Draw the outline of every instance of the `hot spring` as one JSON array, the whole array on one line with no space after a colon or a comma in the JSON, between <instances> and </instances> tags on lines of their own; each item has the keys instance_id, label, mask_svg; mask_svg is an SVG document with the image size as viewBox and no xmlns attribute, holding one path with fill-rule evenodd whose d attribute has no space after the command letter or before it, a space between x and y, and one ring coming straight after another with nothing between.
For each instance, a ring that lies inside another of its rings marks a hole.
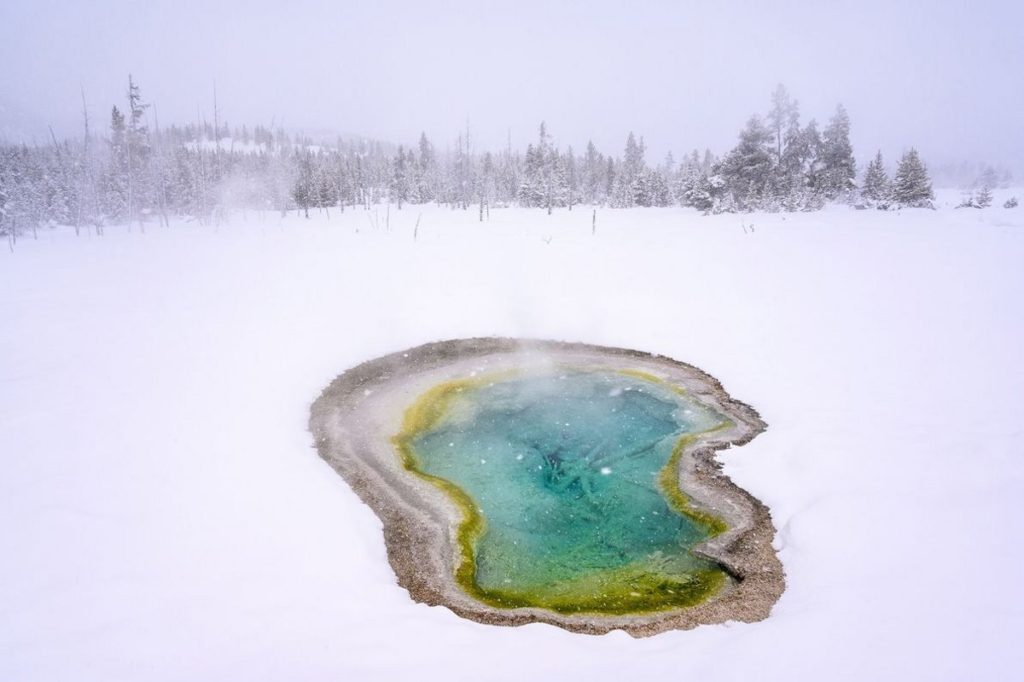
<instances>
[{"instance_id":1,"label":"hot spring","mask_svg":"<svg viewBox=\"0 0 1024 682\"><path fill-rule=\"evenodd\" d=\"M727 419L662 382L620 371L555 371L538 374L447 382L423 395L409 411L403 432L395 439L408 469L439 485L467 514L458 540L469 561L458 580L469 593L494 606L535 606L560 612L631 613L695 604L719 588L728 577L716 564L693 555L689 549L724 529L721 519L692 509L674 477L673 454L686 438L727 425Z\"/></svg>"},{"instance_id":2,"label":"hot spring","mask_svg":"<svg viewBox=\"0 0 1024 682\"><path fill-rule=\"evenodd\" d=\"M381 518L389 561L400 583L417 602L445 606L461 616L488 624L517 625L543 621L572 631L596 634L619 628L638 636L732 620L753 621L765 618L784 588L783 570L772 548L774 530L767 508L721 473L716 452L751 441L766 425L752 408L730 397L717 380L692 365L638 351L549 341L485 338L435 342L366 362L339 375L312 405L310 427L319 453Z\"/></svg>"}]
</instances>

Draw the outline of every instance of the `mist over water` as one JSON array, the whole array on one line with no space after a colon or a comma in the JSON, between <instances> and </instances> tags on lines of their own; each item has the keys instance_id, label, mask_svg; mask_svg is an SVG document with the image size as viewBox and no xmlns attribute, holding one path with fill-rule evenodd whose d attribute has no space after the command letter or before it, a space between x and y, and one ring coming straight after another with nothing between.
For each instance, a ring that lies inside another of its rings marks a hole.
<instances>
[{"instance_id":1,"label":"mist over water","mask_svg":"<svg viewBox=\"0 0 1024 682\"><path fill-rule=\"evenodd\" d=\"M1022 167L1024 144L1019 122L1024 106L1024 7L1013 1L680 3L556 2L267 2L153 0L147 3L7 0L0 7L0 25L6 29L0 50L0 134L9 140L46 142L51 124L59 136L79 133L82 89L95 127L105 129L111 104L123 105L128 73L132 72L162 124L212 118L214 83L222 118L234 125L282 125L293 131L347 132L407 144L424 131L441 146L469 127L475 148L523 147L535 138L538 121L546 120L557 144L582 149L590 138L602 149L618 154L629 130L645 137L650 163L658 163L669 149L678 156L696 146L723 153L734 145L738 131L750 113L765 113L773 87L781 81L800 102L802 118L825 122L840 101L850 110L853 145L862 164L879 148L891 159L913 144L932 166L970 160Z\"/></svg>"}]
</instances>

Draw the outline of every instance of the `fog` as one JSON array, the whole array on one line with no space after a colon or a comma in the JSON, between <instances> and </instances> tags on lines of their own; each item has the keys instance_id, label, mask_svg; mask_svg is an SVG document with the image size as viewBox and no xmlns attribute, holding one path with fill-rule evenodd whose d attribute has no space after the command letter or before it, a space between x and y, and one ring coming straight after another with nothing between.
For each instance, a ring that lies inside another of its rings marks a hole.
<instances>
[{"instance_id":1,"label":"fog","mask_svg":"<svg viewBox=\"0 0 1024 682\"><path fill-rule=\"evenodd\" d=\"M932 164L976 159L1020 167L1024 149L1020 126L1024 103L1024 10L1019 2L644 2L383 2L168 0L95 2L6 0L0 6L0 130L6 138L44 141L48 124L61 134L77 133L83 88L95 127L105 127L110 105L123 103L129 71L163 124L211 117L215 86L222 118L233 124L276 124L295 131L338 131L408 144L424 130L442 147L468 125L477 147L523 146L534 137L538 121L546 120L558 144L582 148L590 138L601 148L618 154L628 131L646 136L652 163L670 150L678 154L697 147L726 152L749 114L767 110L771 91L781 81L800 102L803 117L826 121L839 101L850 111L854 147L862 161L878 147L891 156L915 144Z\"/></svg>"}]
</instances>

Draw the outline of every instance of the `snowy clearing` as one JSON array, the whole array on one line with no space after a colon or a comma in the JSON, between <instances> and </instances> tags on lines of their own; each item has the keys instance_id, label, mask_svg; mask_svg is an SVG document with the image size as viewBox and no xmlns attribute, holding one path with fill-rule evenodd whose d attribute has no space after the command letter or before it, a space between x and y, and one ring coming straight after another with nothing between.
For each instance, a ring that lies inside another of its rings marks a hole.
<instances>
[{"instance_id":1,"label":"snowy clearing","mask_svg":"<svg viewBox=\"0 0 1024 682\"><path fill-rule=\"evenodd\" d=\"M620 679L625 671L639 679L1008 679L1023 665L1024 590L1017 576L1024 537L1024 399L1024 209L952 210L955 192L940 210L862 211L836 207L818 213L699 216L686 209L598 210L596 236L591 235L591 211L494 210L483 225L474 212L424 208L416 241L412 233L420 210L391 211L387 232L384 208L302 218L250 214L218 229L190 224L76 239L70 229L44 231L0 256L0 556L0 678L5 680L362 679ZM771 508L788 588L766 622L703 627L637 641L621 632L590 638L540 624L517 628L486 627L414 602L395 584L376 517L317 455L306 430L310 404L340 371L371 358L433 340L488 335L558 339L652 351L694 364L718 377L731 395L756 407L770 427L755 442L720 455L729 476Z\"/></svg>"}]
</instances>

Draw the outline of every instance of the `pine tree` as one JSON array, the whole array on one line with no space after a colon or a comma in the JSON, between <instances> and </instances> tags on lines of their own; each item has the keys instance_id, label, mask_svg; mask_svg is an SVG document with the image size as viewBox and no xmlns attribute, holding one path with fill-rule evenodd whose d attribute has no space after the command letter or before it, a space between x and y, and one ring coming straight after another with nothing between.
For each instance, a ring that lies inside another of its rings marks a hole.
<instances>
[{"instance_id":1,"label":"pine tree","mask_svg":"<svg viewBox=\"0 0 1024 682\"><path fill-rule=\"evenodd\" d=\"M404 147L400 145L393 163L393 172L389 189L389 195L392 201L396 201L398 210L401 210L404 202L408 201L410 192L410 186L409 169L407 165L407 158L405 152Z\"/></svg>"},{"instance_id":2,"label":"pine tree","mask_svg":"<svg viewBox=\"0 0 1024 682\"><path fill-rule=\"evenodd\" d=\"M823 144L821 136L818 130L816 120L811 119L801 133L800 148L803 161L803 168L804 184L806 191L802 201L805 206L810 200L815 203L822 201L818 197L823 195L824 174L823 149Z\"/></svg>"},{"instance_id":3,"label":"pine tree","mask_svg":"<svg viewBox=\"0 0 1024 682\"><path fill-rule=\"evenodd\" d=\"M756 114L750 118L739 136L739 144L727 155L722 164L721 173L734 202L740 210L754 210L760 206L773 169L773 155L768 147L773 135Z\"/></svg>"},{"instance_id":4,"label":"pine tree","mask_svg":"<svg viewBox=\"0 0 1024 682\"><path fill-rule=\"evenodd\" d=\"M313 204L315 193L315 186L312 159L311 153L306 149L301 152L298 165L299 171L294 183L291 193L292 197L297 205L303 212L305 218L309 219L309 208Z\"/></svg>"},{"instance_id":5,"label":"pine tree","mask_svg":"<svg viewBox=\"0 0 1024 682\"><path fill-rule=\"evenodd\" d=\"M779 83L772 95L772 107L768 115L768 123L775 140L775 154L777 163L781 163L787 143L792 137L788 134L794 123L798 118L798 103L791 98L787 90L783 85Z\"/></svg>"},{"instance_id":6,"label":"pine tree","mask_svg":"<svg viewBox=\"0 0 1024 682\"><path fill-rule=\"evenodd\" d=\"M13 226L11 218L12 212L12 193L13 187L12 178L14 166L6 148L0 148L0 236L13 237Z\"/></svg>"},{"instance_id":7,"label":"pine tree","mask_svg":"<svg viewBox=\"0 0 1024 682\"><path fill-rule=\"evenodd\" d=\"M795 211L801 203L802 198L808 184L807 175L813 156L808 139L800 125L798 108L796 102L792 100L783 134L782 153L775 170L776 186L782 208L788 211Z\"/></svg>"},{"instance_id":8,"label":"pine tree","mask_svg":"<svg viewBox=\"0 0 1024 682\"><path fill-rule=\"evenodd\" d=\"M496 177L497 192L502 202L510 203L514 201L518 195L521 171L521 159L518 153L513 154L510 141L505 151L498 158Z\"/></svg>"},{"instance_id":9,"label":"pine tree","mask_svg":"<svg viewBox=\"0 0 1024 682\"><path fill-rule=\"evenodd\" d=\"M489 214L490 206L495 196L497 189L497 185L495 175L496 169L492 153L489 151L485 153L480 165L477 187L479 203L479 218L482 223L486 215L489 220Z\"/></svg>"},{"instance_id":10,"label":"pine tree","mask_svg":"<svg viewBox=\"0 0 1024 682\"><path fill-rule=\"evenodd\" d=\"M141 207L145 206L147 198L147 189L145 181L148 174L148 165L150 153L150 147L147 128L143 122L144 112L149 105L142 102L140 90L129 73L128 103L129 101L128 115L124 138L125 142L127 193L127 217L129 229L133 220L138 217L140 228L144 230Z\"/></svg>"},{"instance_id":11,"label":"pine tree","mask_svg":"<svg viewBox=\"0 0 1024 682\"><path fill-rule=\"evenodd\" d=\"M568 146L565 156L565 171L567 194L566 202L569 210L571 211L573 207L579 200L579 186L578 167L573 148Z\"/></svg>"},{"instance_id":12,"label":"pine tree","mask_svg":"<svg viewBox=\"0 0 1024 682\"><path fill-rule=\"evenodd\" d=\"M974 205L978 208L986 208L990 206L993 200L992 189L998 185L998 179L995 170L989 165L982 174L979 180L979 188L974 197Z\"/></svg>"},{"instance_id":13,"label":"pine tree","mask_svg":"<svg viewBox=\"0 0 1024 682\"><path fill-rule=\"evenodd\" d=\"M863 197L873 202L882 202L888 199L891 191L889 179L885 170L881 151L878 151L875 158L870 162L866 170L861 191Z\"/></svg>"},{"instance_id":14,"label":"pine tree","mask_svg":"<svg viewBox=\"0 0 1024 682\"><path fill-rule=\"evenodd\" d=\"M564 155L559 154L556 150L552 150L551 157L552 166L547 184L546 207L550 216L554 207L563 207L568 205L570 192L569 185L569 177L568 158Z\"/></svg>"},{"instance_id":15,"label":"pine tree","mask_svg":"<svg viewBox=\"0 0 1024 682\"><path fill-rule=\"evenodd\" d=\"M423 132L419 140L419 165L417 169L417 194L420 202L426 203L437 199L437 165L435 152L433 146Z\"/></svg>"},{"instance_id":16,"label":"pine tree","mask_svg":"<svg viewBox=\"0 0 1024 682\"><path fill-rule=\"evenodd\" d=\"M893 199L902 206L911 207L933 208L931 201L934 197L929 176L926 168L915 149L911 148L900 160L893 184Z\"/></svg>"},{"instance_id":17,"label":"pine tree","mask_svg":"<svg viewBox=\"0 0 1024 682\"><path fill-rule=\"evenodd\" d=\"M646 179L645 184L647 188L649 203L650 206L664 207L673 204L673 196L670 183L664 169L652 169L648 168L645 172Z\"/></svg>"},{"instance_id":18,"label":"pine tree","mask_svg":"<svg viewBox=\"0 0 1024 682\"><path fill-rule=\"evenodd\" d=\"M606 169L603 157L597 150L592 141L588 141L586 152L583 160L582 177L582 201L588 204L595 204L604 202L604 176Z\"/></svg>"},{"instance_id":19,"label":"pine tree","mask_svg":"<svg viewBox=\"0 0 1024 682\"><path fill-rule=\"evenodd\" d=\"M850 192L855 188L856 166L849 137L850 131L850 122L848 114L842 105L838 105L836 112L823 132L821 160L822 164L819 188L828 199L835 199Z\"/></svg>"},{"instance_id":20,"label":"pine tree","mask_svg":"<svg viewBox=\"0 0 1024 682\"><path fill-rule=\"evenodd\" d=\"M128 165L125 118L115 105L111 110L108 166L103 177L101 198L104 213L108 220L119 221L124 220L128 214Z\"/></svg>"},{"instance_id":21,"label":"pine tree","mask_svg":"<svg viewBox=\"0 0 1024 682\"><path fill-rule=\"evenodd\" d=\"M520 203L525 207L538 207L543 206L545 194L544 190L543 163L541 152L530 143L526 150L518 196Z\"/></svg>"},{"instance_id":22,"label":"pine tree","mask_svg":"<svg viewBox=\"0 0 1024 682\"><path fill-rule=\"evenodd\" d=\"M999 179L995 169L991 166L986 166L984 170L981 174L977 182L978 188L984 188L993 189L999 186Z\"/></svg>"},{"instance_id":23,"label":"pine tree","mask_svg":"<svg viewBox=\"0 0 1024 682\"><path fill-rule=\"evenodd\" d=\"M539 125L538 143L527 147L519 189L517 194L522 205L528 207L542 207L547 209L549 214L555 206L565 206L568 201L568 171L567 162L552 145L545 123Z\"/></svg>"},{"instance_id":24,"label":"pine tree","mask_svg":"<svg viewBox=\"0 0 1024 682\"><path fill-rule=\"evenodd\" d=\"M646 148L642 137L638 143L635 134L631 131L627 137L623 159L618 169L615 179L612 200L613 205L619 207L629 207L637 205L650 206L649 190L647 186L646 165L644 158Z\"/></svg>"},{"instance_id":25,"label":"pine tree","mask_svg":"<svg viewBox=\"0 0 1024 682\"><path fill-rule=\"evenodd\" d=\"M609 156L606 161L606 168L604 174L605 185L603 189L605 197L609 203L613 203L613 193L616 185L618 169L614 158Z\"/></svg>"},{"instance_id":26,"label":"pine tree","mask_svg":"<svg viewBox=\"0 0 1024 682\"><path fill-rule=\"evenodd\" d=\"M685 191L685 205L690 206L706 214L714 209L724 187L724 182L720 176L709 176L707 172L696 168L692 183L688 185Z\"/></svg>"},{"instance_id":27,"label":"pine tree","mask_svg":"<svg viewBox=\"0 0 1024 682\"><path fill-rule=\"evenodd\" d=\"M987 208L992 204L993 198L992 191L987 185L983 185L976 193L974 199L974 205L978 208Z\"/></svg>"}]
</instances>

